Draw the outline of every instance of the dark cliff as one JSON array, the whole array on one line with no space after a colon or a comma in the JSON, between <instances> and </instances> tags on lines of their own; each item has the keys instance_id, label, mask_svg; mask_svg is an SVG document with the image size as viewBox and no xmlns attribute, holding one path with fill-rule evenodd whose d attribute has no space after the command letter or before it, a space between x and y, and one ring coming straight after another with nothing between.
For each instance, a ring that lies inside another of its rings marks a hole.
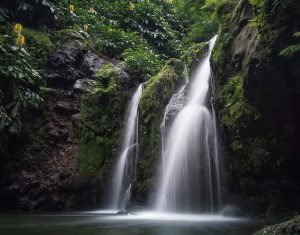
<instances>
[{"instance_id":1,"label":"dark cliff","mask_svg":"<svg viewBox=\"0 0 300 235\"><path fill-rule=\"evenodd\" d=\"M280 52L297 41L292 35L300 29L299 11L300 7L298 1L274 1L270 0L262 1L260 5L250 5L248 1L241 0L228 20L221 27L216 47L213 53L213 68L217 85L217 95L214 101L218 109L220 124L222 128L223 141L228 155L224 160L225 166L228 175L227 194L229 202L239 205L253 215L271 215L294 212L300 209L299 163L300 119L300 83L299 54L295 53L289 57L280 55Z\"/></svg>"}]
</instances>

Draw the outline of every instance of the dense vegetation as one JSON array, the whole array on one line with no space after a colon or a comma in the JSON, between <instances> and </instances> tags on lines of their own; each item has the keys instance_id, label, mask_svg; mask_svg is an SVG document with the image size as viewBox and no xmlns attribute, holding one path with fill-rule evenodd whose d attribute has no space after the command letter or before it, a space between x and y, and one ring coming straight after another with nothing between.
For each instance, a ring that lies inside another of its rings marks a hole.
<instances>
[{"instance_id":1,"label":"dense vegetation","mask_svg":"<svg viewBox=\"0 0 300 235\"><path fill-rule=\"evenodd\" d=\"M17 139L21 139L22 133L31 130L22 130L26 125L26 119L30 119L33 113L39 110L43 104L48 92L52 92L45 82L45 68L49 54L69 40L70 35L80 38L86 47L100 54L123 61L120 65L132 77L141 82L149 79L161 69L165 61L171 57L180 57L182 51L192 43L209 39L216 31L217 25L215 20L210 17L210 12L197 13L205 2L178 1L176 2L159 0L153 1L58 1L39 1L28 0L24 1L3 1L0 6L1 41L1 76L3 80L0 92L1 96L1 121L0 130L5 135L1 135L1 150L3 156L11 154L8 146ZM187 17L190 13L193 17Z\"/></svg>"}]
</instances>

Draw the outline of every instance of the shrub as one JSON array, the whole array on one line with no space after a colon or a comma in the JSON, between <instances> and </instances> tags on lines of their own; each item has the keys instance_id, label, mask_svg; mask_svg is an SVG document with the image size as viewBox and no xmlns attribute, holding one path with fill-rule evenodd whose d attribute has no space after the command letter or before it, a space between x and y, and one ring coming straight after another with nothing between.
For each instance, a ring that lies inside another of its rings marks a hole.
<instances>
[{"instance_id":1,"label":"shrub","mask_svg":"<svg viewBox=\"0 0 300 235\"><path fill-rule=\"evenodd\" d=\"M184 14L173 4L167 3L163 1L140 1L119 0L115 1L94 1L93 3L89 3L86 1L73 1L74 7L74 12L70 13L73 24L79 25L82 28L85 24L89 26L89 34L93 37L103 36L103 34L99 33L99 27L105 26L120 32L124 31L127 33L133 32L137 33L138 37L143 38L148 42L152 49L168 56L172 56L176 55L178 41L184 34L187 22L185 19ZM134 10L129 9L130 2L134 2ZM90 7L96 10L93 14L88 11ZM108 41L110 38L106 38Z\"/></svg>"},{"instance_id":2,"label":"shrub","mask_svg":"<svg viewBox=\"0 0 300 235\"><path fill-rule=\"evenodd\" d=\"M146 42L135 33L133 32L126 32L121 29L114 29L109 26L105 25L98 27L98 36L94 42L94 46L96 50L108 56L113 57L119 57L125 50L129 48L146 47Z\"/></svg>"},{"instance_id":3,"label":"shrub","mask_svg":"<svg viewBox=\"0 0 300 235\"><path fill-rule=\"evenodd\" d=\"M162 67L162 62L163 62L159 55L153 52L153 51L146 48L138 48L136 49L127 49L122 55L123 60L124 58L125 70L126 70L131 74L138 76L143 77L143 80L146 81L154 75L159 72Z\"/></svg>"},{"instance_id":4,"label":"shrub","mask_svg":"<svg viewBox=\"0 0 300 235\"><path fill-rule=\"evenodd\" d=\"M0 88L0 130L14 134L19 133L22 126L22 116L32 108L38 108L43 100L39 93L39 89L43 84L40 72L33 67L32 66L34 59L27 51L25 48L21 48L14 46L14 38L9 35L5 35L4 37L1 37L0 54L0 75L1 79Z\"/></svg>"}]
</instances>

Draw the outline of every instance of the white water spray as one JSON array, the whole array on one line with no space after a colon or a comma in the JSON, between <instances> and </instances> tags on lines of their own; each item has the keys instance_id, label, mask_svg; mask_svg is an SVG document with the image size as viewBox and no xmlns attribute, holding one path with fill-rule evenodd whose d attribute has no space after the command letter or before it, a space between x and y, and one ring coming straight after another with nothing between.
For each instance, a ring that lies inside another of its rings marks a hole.
<instances>
[{"instance_id":1,"label":"white water spray","mask_svg":"<svg viewBox=\"0 0 300 235\"><path fill-rule=\"evenodd\" d=\"M159 180L159 185L156 202L156 208L158 211L181 212L212 212L219 206L220 198L220 183L219 162L216 129L211 111L207 107L208 95L210 87L211 72L210 61L210 56L216 40L215 36L209 43L209 48L207 54L199 65L191 82L185 106L177 115L170 128L166 130L162 130L162 146L162 162L163 168ZM161 128L166 128L165 120Z\"/></svg>"},{"instance_id":2,"label":"white water spray","mask_svg":"<svg viewBox=\"0 0 300 235\"><path fill-rule=\"evenodd\" d=\"M138 152L138 108L143 89L143 83L137 89L132 98L129 104L126 115L127 121L123 139L124 140L122 149L116 167L114 171L114 180L112 186L110 202L110 209L117 210L126 210L127 203L130 199L132 183L136 178L135 174Z\"/></svg>"}]
</instances>

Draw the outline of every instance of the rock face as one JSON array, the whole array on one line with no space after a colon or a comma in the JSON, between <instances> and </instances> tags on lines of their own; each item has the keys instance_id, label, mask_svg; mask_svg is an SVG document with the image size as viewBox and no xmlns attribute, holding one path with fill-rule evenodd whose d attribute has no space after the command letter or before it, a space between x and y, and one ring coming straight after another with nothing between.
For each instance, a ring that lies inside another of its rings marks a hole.
<instances>
[{"instance_id":1,"label":"rock face","mask_svg":"<svg viewBox=\"0 0 300 235\"><path fill-rule=\"evenodd\" d=\"M298 216L286 222L270 226L268 226L254 233L253 235L296 235L300 234L300 217Z\"/></svg>"},{"instance_id":2,"label":"rock face","mask_svg":"<svg viewBox=\"0 0 300 235\"><path fill-rule=\"evenodd\" d=\"M293 33L300 29L299 14L299 3L294 0L290 1L285 4L278 4L274 1L268 0L263 1L263 6L259 8L252 7L247 0L241 0L228 21L223 27L219 36L213 54L213 67L217 88L215 101L223 134L223 142L226 147L227 157L224 161L228 177L227 187L229 196L227 199L230 204L237 204L253 215L273 215L291 212L300 210L300 199L299 171L296 166L300 165L299 156L299 148L297 144L300 140L300 127L299 123L300 113L300 85L299 81L300 71L295 61L299 61L299 53L291 57L284 57L279 55L280 51L294 43ZM258 16L253 23L254 16Z\"/></svg>"},{"instance_id":3,"label":"rock face","mask_svg":"<svg viewBox=\"0 0 300 235\"><path fill-rule=\"evenodd\" d=\"M43 131L34 142L38 142L36 149L32 154L32 158L36 158L40 154L42 159L37 166L26 167L19 165L17 169L11 170L15 172L12 177L6 180L5 186L1 186L1 190L0 195L1 201L0 205L1 209L17 210L42 211L52 211L94 207L97 202L100 189L95 180L91 179L87 176L79 175L76 166L76 159L79 153L79 148L76 121L79 117L80 110L81 96L91 90L97 83L94 76L95 71L101 69L103 65L109 63L102 59L97 55L84 47L80 41L75 40L67 43L51 55L49 59L47 73L47 83L54 90L48 95L42 120L37 128ZM34 131L32 135L38 135ZM33 146L26 146L25 149ZM36 124L32 122L32 127Z\"/></svg>"},{"instance_id":4,"label":"rock face","mask_svg":"<svg viewBox=\"0 0 300 235\"><path fill-rule=\"evenodd\" d=\"M165 120L167 125L171 125L172 121L174 120L176 116L184 106L186 97L186 89L185 89L181 92L177 93L173 95L169 102L168 106L166 107L165 114Z\"/></svg>"}]
</instances>

